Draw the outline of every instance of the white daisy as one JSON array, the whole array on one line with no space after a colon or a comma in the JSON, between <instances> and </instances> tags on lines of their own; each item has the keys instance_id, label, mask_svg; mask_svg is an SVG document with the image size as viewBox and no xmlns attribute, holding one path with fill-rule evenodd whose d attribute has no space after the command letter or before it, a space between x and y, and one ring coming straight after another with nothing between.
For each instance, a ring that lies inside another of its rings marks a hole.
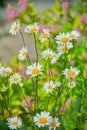
<instances>
[{"instance_id":1,"label":"white daisy","mask_svg":"<svg viewBox=\"0 0 87 130\"><path fill-rule=\"evenodd\" d=\"M18 117L13 117L8 119L8 123L7 123L9 128L13 130L14 130L21 127L22 123L22 120Z\"/></svg>"},{"instance_id":2,"label":"white daisy","mask_svg":"<svg viewBox=\"0 0 87 130\"><path fill-rule=\"evenodd\" d=\"M48 92L52 92L55 87L55 85L53 81L49 81L45 83L44 86L45 91L48 93Z\"/></svg>"},{"instance_id":3,"label":"white daisy","mask_svg":"<svg viewBox=\"0 0 87 130\"><path fill-rule=\"evenodd\" d=\"M21 82L21 75L17 73L16 73L10 77L10 83L13 84L20 84Z\"/></svg>"},{"instance_id":4,"label":"white daisy","mask_svg":"<svg viewBox=\"0 0 87 130\"><path fill-rule=\"evenodd\" d=\"M43 127L49 125L49 120L50 122L51 116L48 114L50 113L45 111L43 112L39 113L41 114L37 113L35 117L34 115L34 120L35 124L39 127Z\"/></svg>"},{"instance_id":5,"label":"white daisy","mask_svg":"<svg viewBox=\"0 0 87 130\"><path fill-rule=\"evenodd\" d=\"M55 39L56 39L56 43L60 44L58 45L63 44L70 44L70 34L68 33L64 34L66 33L59 33L61 34L57 35Z\"/></svg>"},{"instance_id":6,"label":"white daisy","mask_svg":"<svg viewBox=\"0 0 87 130\"><path fill-rule=\"evenodd\" d=\"M23 60L21 61L25 60L25 59L27 55L28 49L25 47L24 47L18 52L20 52L18 58L19 56L19 60Z\"/></svg>"},{"instance_id":7,"label":"white daisy","mask_svg":"<svg viewBox=\"0 0 87 130\"><path fill-rule=\"evenodd\" d=\"M39 39L42 43L46 41L49 37L50 36L49 31L48 29L44 29L41 34Z\"/></svg>"},{"instance_id":8,"label":"white daisy","mask_svg":"<svg viewBox=\"0 0 87 130\"><path fill-rule=\"evenodd\" d=\"M55 83L56 88L57 87L60 87L61 86L61 82L59 81Z\"/></svg>"},{"instance_id":9,"label":"white daisy","mask_svg":"<svg viewBox=\"0 0 87 130\"><path fill-rule=\"evenodd\" d=\"M70 88L72 88L76 87L76 82L74 81L70 81L68 84L69 89Z\"/></svg>"},{"instance_id":10,"label":"white daisy","mask_svg":"<svg viewBox=\"0 0 87 130\"><path fill-rule=\"evenodd\" d=\"M42 52L43 59L44 57L47 61L47 59L52 59L54 55L54 52L50 49L48 47L48 49Z\"/></svg>"},{"instance_id":11,"label":"white daisy","mask_svg":"<svg viewBox=\"0 0 87 130\"><path fill-rule=\"evenodd\" d=\"M68 53L69 49L73 48L73 46L70 42L70 44L65 44L67 45L61 44L63 45L58 45L58 46L57 50L59 55L61 55L65 53L65 52Z\"/></svg>"},{"instance_id":12,"label":"white daisy","mask_svg":"<svg viewBox=\"0 0 87 130\"><path fill-rule=\"evenodd\" d=\"M3 76L4 74L3 73L5 68L2 66L0 66L0 75Z\"/></svg>"},{"instance_id":13,"label":"white daisy","mask_svg":"<svg viewBox=\"0 0 87 130\"><path fill-rule=\"evenodd\" d=\"M68 77L72 78L76 76L81 72L75 68L74 69L71 65L70 69L65 69L63 72L63 74L67 77L65 78L70 78Z\"/></svg>"},{"instance_id":14,"label":"white daisy","mask_svg":"<svg viewBox=\"0 0 87 130\"><path fill-rule=\"evenodd\" d=\"M12 73L12 69L10 67L6 67L6 68L2 66L0 68L0 72L1 76L5 76L4 77L8 76Z\"/></svg>"},{"instance_id":15,"label":"white daisy","mask_svg":"<svg viewBox=\"0 0 87 130\"><path fill-rule=\"evenodd\" d=\"M27 74L31 75L31 77L38 76L36 75L42 74L42 65L41 65L38 63L34 63L34 64L27 67L26 74Z\"/></svg>"},{"instance_id":16,"label":"white daisy","mask_svg":"<svg viewBox=\"0 0 87 130\"><path fill-rule=\"evenodd\" d=\"M49 130L53 129L54 130L58 127L60 126L60 124L59 119L55 117L56 118L51 118L49 125Z\"/></svg>"},{"instance_id":17,"label":"white daisy","mask_svg":"<svg viewBox=\"0 0 87 130\"><path fill-rule=\"evenodd\" d=\"M60 55L55 53L51 61L52 64L57 63L55 62L59 59Z\"/></svg>"},{"instance_id":18,"label":"white daisy","mask_svg":"<svg viewBox=\"0 0 87 130\"><path fill-rule=\"evenodd\" d=\"M39 24L37 23L33 23L35 24L31 24L27 26L26 27L24 31L24 32L29 33L37 33L39 30Z\"/></svg>"},{"instance_id":19,"label":"white daisy","mask_svg":"<svg viewBox=\"0 0 87 130\"><path fill-rule=\"evenodd\" d=\"M3 86L5 87L1 88L1 92L6 92L8 88L8 87Z\"/></svg>"},{"instance_id":20,"label":"white daisy","mask_svg":"<svg viewBox=\"0 0 87 130\"><path fill-rule=\"evenodd\" d=\"M74 30L75 31L71 31L70 34L70 40L74 39L78 39L80 35L80 33L79 32Z\"/></svg>"},{"instance_id":21,"label":"white daisy","mask_svg":"<svg viewBox=\"0 0 87 130\"><path fill-rule=\"evenodd\" d=\"M17 35L15 34L19 33L19 31L21 23L18 21L17 21L13 23L12 22L9 33L13 35Z\"/></svg>"}]
</instances>

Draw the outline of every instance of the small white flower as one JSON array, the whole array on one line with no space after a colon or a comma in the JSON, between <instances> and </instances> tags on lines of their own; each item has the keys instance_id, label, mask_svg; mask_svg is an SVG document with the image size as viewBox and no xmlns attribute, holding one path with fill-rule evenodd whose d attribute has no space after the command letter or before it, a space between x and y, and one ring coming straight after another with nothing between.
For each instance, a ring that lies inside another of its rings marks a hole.
<instances>
[{"instance_id":1,"label":"small white flower","mask_svg":"<svg viewBox=\"0 0 87 130\"><path fill-rule=\"evenodd\" d=\"M55 83L56 88L57 87L60 87L61 86L61 82L59 81Z\"/></svg>"},{"instance_id":2,"label":"small white flower","mask_svg":"<svg viewBox=\"0 0 87 130\"><path fill-rule=\"evenodd\" d=\"M28 49L25 47L24 47L18 52L20 52L18 58L19 56L19 60L23 60L21 61L25 60L25 59L27 55Z\"/></svg>"},{"instance_id":3,"label":"small white flower","mask_svg":"<svg viewBox=\"0 0 87 130\"><path fill-rule=\"evenodd\" d=\"M60 56L59 54L54 54L54 55L51 61L52 64L56 63L57 59L58 60Z\"/></svg>"},{"instance_id":4,"label":"small white flower","mask_svg":"<svg viewBox=\"0 0 87 130\"><path fill-rule=\"evenodd\" d=\"M21 23L18 21L17 21L13 23L12 22L9 33L13 35L17 35L15 34L19 33L19 31Z\"/></svg>"},{"instance_id":5,"label":"small white flower","mask_svg":"<svg viewBox=\"0 0 87 130\"><path fill-rule=\"evenodd\" d=\"M49 81L45 83L44 86L45 91L48 93L48 92L52 92L55 87L55 85L53 81Z\"/></svg>"},{"instance_id":6,"label":"small white flower","mask_svg":"<svg viewBox=\"0 0 87 130\"><path fill-rule=\"evenodd\" d=\"M74 39L78 39L80 35L81 34L77 31L71 31L70 34L70 40Z\"/></svg>"},{"instance_id":7,"label":"small white flower","mask_svg":"<svg viewBox=\"0 0 87 130\"><path fill-rule=\"evenodd\" d=\"M68 84L69 89L70 88L72 88L76 87L76 82L74 81L70 81Z\"/></svg>"},{"instance_id":8,"label":"small white flower","mask_svg":"<svg viewBox=\"0 0 87 130\"><path fill-rule=\"evenodd\" d=\"M8 88L9 87L3 87L1 90L1 92L6 92Z\"/></svg>"},{"instance_id":9,"label":"small white flower","mask_svg":"<svg viewBox=\"0 0 87 130\"><path fill-rule=\"evenodd\" d=\"M77 76L80 72L80 71L75 68L74 69L71 65L70 69L65 69L63 72L63 74L67 77L65 78L70 78L68 77L72 78Z\"/></svg>"},{"instance_id":10,"label":"small white flower","mask_svg":"<svg viewBox=\"0 0 87 130\"><path fill-rule=\"evenodd\" d=\"M44 29L41 34L39 39L42 43L46 41L49 37L50 36L49 31L48 29Z\"/></svg>"},{"instance_id":11,"label":"small white flower","mask_svg":"<svg viewBox=\"0 0 87 130\"><path fill-rule=\"evenodd\" d=\"M42 52L43 59L44 57L47 61L47 59L52 59L54 55L54 52L48 48L48 49Z\"/></svg>"},{"instance_id":12,"label":"small white flower","mask_svg":"<svg viewBox=\"0 0 87 130\"><path fill-rule=\"evenodd\" d=\"M10 67L6 67L6 68L2 66L0 68L0 75L5 77L9 76L12 72L12 69Z\"/></svg>"},{"instance_id":13,"label":"small white flower","mask_svg":"<svg viewBox=\"0 0 87 130\"><path fill-rule=\"evenodd\" d=\"M8 123L7 123L9 128L13 130L14 130L21 127L22 123L22 120L18 117L13 117L8 119Z\"/></svg>"},{"instance_id":14,"label":"small white flower","mask_svg":"<svg viewBox=\"0 0 87 130\"><path fill-rule=\"evenodd\" d=\"M39 113L41 114L37 113L35 117L34 115L34 120L35 124L39 127L43 127L49 125L49 120L50 122L51 116L50 117L49 112L44 112L46 111Z\"/></svg>"},{"instance_id":15,"label":"small white flower","mask_svg":"<svg viewBox=\"0 0 87 130\"><path fill-rule=\"evenodd\" d=\"M16 73L10 77L10 83L13 84L20 84L21 82L21 75L17 73Z\"/></svg>"},{"instance_id":16,"label":"small white flower","mask_svg":"<svg viewBox=\"0 0 87 130\"><path fill-rule=\"evenodd\" d=\"M70 34L68 33L64 34L66 33L59 33L61 34L57 35L55 39L56 39L56 43L60 44L58 45L65 44L70 44Z\"/></svg>"},{"instance_id":17,"label":"small white flower","mask_svg":"<svg viewBox=\"0 0 87 130\"><path fill-rule=\"evenodd\" d=\"M55 118L51 118L49 125L49 130L54 129L52 130L56 130L56 128L60 126L60 123L58 118L54 117Z\"/></svg>"},{"instance_id":18,"label":"small white flower","mask_svg":"<svg viewBox=\"0 0 87 130\"><path fill-rule=\"evenodd\" d=\"M37 33L39 30L39 24L37 23L33 23L35 24L31 24L27 26L26 27L24 31L24 32L29 33Z\"/></svg>"},{"instance_id":19,"label":"small white flower","mask_svg":"<svg viewBox=\"0 0 87 130\"><path fill-rule=\"evenodd\" d=\"M70 44L63 45L62 43L62 45L58 45L58 46L57 50L59 55L61 55L65 53L65 52L68 53L69 49L73 48L73 46L70 42Z\"/></svg>"},{"instance_id":20,"label":"small white flower","mask_svg":"<svg viewBox=\"0 0 87 130\"><path fill-rule=\"evenodd\" d=\"M34 64L27 67L26 74L27 74L31 75L31 77L38 76L36 75L42 74L42 65L41 65L38 63L34 63Z\"/></svg>"}]
</instances>

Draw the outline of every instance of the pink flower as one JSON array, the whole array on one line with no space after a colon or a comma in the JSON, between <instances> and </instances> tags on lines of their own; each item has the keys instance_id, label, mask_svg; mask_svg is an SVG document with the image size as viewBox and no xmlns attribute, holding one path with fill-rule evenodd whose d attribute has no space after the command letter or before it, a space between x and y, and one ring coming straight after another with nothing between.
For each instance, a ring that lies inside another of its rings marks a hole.
<instances>
[{"instance_id":1,"label":"pink flower","mask_svg":"<svg viewBox=\"0 0 87 130\"><path fill-rule=\"evenodd\" d=\"M71 65L75 65L76 64L75 60L71 60L70 63Z\"/></svg>"},{"instance_id":2,"label":"pink flower","mask_svg":"<svg viewBox=\"0 0 87 130\"><path fill-rule=\"evenodd\" d=\"M70 2L66 1L62 2L62 5L61 6L64 11L66 11L70 6Z\"/></svg>"},{"instance_id":3,"label":"pink flower","mask_svg":"<svg viewBox=\"0 0 87 130\"><path fill-rule=\"evenodd\" d=\"M83 24L87 24L87 14L83 14L81 17L81 20Z\"/></svg>"},{"instance_id":4,"label":"pink flower","mask_svg":"<svg viewBox=\"0 0 87 130\"><path fill-rule=\"evenodd\" d=\"M22 66L19 73L20 73L21 76L27 79L27 78L31 77L30 76L26 74L26 67L24 66Z\"/></svg>"},{"instance_id":5,"label":"pink flower","mask_svg":"<svg viewBox=\"0 0 87 130\"><path fill-rule=\"evenodd\" d=\"M12 7L13 6L8 6L6 10L6 11L8 15L9 20L10 19L14 19L14 18L19 16L19 13L16 8Z\"/></svg>"},{"instance_id":6,"label":"pink flower","mask_svg":"<svg viewBox=\"0 0 87 130\"><path fill-rule=\"evenodd\" d=\"M85 68L86 70L87 68L87 64L86 62L84 66Z\"/></svg>"},{"instance_id":7,"label":"pink flower","mask_svg":"<svg viewBox=\"0 0 87 130\"><path fill-rule=\"evenodd\" d=\"M87 72L84 72L84 78L87 78Z\"/></svg>"},{"instance_id":8,"label":"pink flower","mask_svg":"<svg viewBox=\"0 0 87 130\"><path fill-rule=\"evenodd\" d=\"M41 28L40 29L41 33L44 29L49 29L50 32L54 33L58 31L58 25L53 26L49 25L43 25L39 27Z\"/></svg>"},{"instance_id":9,"label":"pink flower","mask_svg":"<svg viewBox=\"0 0 87 130\"><path fill-rule=\"evenodd\" d=\"M72 101L71 97L70 99L69 97L65 103L65 105L61 107L59 111L60 111L61 114L65 113L67 106L71 106L70 105Z\"/></svg>"},{"instance_id":10,"label":"pink flower","mask_svg":"<svg viewBox=\"0 0 87 130\"><path fill-rule=\"evenodd\" d=\"M32 100L31 97L30 97L26 98L26 99L22 104L22 106L27 108L26 112L27 111L28 112L32 111L30 110L33 109L34 104L35 106L35 101Z\"/></svg>"},{"instance_id":11,"label":"pink flower","mask_svg":"<svg viewBox=\"0 0 87 130\"><path fill-rule=\"evenodd\" d=\"M74 29L75 30L79 32L80 30L81 29L77 26L75 26Z\"/></svg>"},{"instance_id":12,"label":"pink flower","mask_svg":"<svg viewBox=\"0 0 87 130\"><path fill-rule=\"evenodd\" d=\"M19 0L18 5L19 6L21 7L21 11L25 11L27 9L28 5L28 0Z\"/></svg>"},{"instance_id":13,"label":"pink flower","mask_svg":"<svg viewBox=\"0 0 87 130\"><path fill-rule=\"evenodd\" d=\"M59 111L60 111L61 115L62 114L66 111L66 107L64 106L65 107L62 106Z\"/></svg>"},{"instance_id":14,"label":"pink flower","mask_svg":"<svg viewBox=\"0 0 87 130\"><path fill-rule=\"evenodd\" d=\"M70 106L70 105L72 101L72 99L70 98L68 98L65 104L65 106Z\"/></svg>"},{"instance_id":15,"label":"pink flower","mask_svg":"<svg viewBox=\"0 0 87 130\"><path fill-rule=\"evenodd\" d=\"M87 59L87 53L83 53L82 56L84 59Z\"/></svg>"}]
</instances>

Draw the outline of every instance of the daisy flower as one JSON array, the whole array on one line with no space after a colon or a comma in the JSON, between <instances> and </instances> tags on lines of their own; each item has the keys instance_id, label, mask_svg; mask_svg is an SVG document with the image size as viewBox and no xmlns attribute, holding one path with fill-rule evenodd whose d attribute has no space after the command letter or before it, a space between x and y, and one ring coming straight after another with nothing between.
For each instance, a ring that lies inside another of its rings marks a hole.
<instances>
[{"instance_id":1,"label":"daisy flower","mask_svg":"<svg viewBox=\"0 0 87 130\"><path fill-rule=\"evenodd\" d=\"M13 84L21 84L21 75L17 73L16 73L10 77L10 83Z\"/></svg>"},{"instance_id":2,"label":"daisy flower","mask_svg":"<svg viewBox=\"0 0 87 130\"><path fill-rule=\"evenodd\" d=\"M57 127L59 127L60 123L58 118L54 117L56 118L51 118L49 125L49 130L54 129L52 130L56 130Z\"/></svg>"},{"instance_id":3,"label":"daisy flower","mask_svg":"<svg viewBox=\"0 0 87 130\"><path fill-rule=\"evenodd\" d=\"M43 43L44 42L49 38L50 34L49 35L49 30L48 29L44 29L40 36L39 40Z\"/></svg>"},{"instance_id":4,"label":"daisy flower","mask_svg":"<svg viewBox=\"0 0 87 130\"><path fill-rule=\"evenodd\" d=\"M63 74L67 77L65 78L70 78L68 77L72 78L77 76L80 72L80 71L75 68L74 69L71 65L70 69L65 69L63 72Z\"/></svg>"},{"instance_id":5,"label":"daisy flower","mask_svg":"<svg viewBox=\"0 0 87 130\"><path fill-rule=\"evenodd\" d=\"M61 44L63 45L58 45L58 46L57 50L59 55L61 55L65 53L65 52L68 53L68 50L74 47L73 46L70 42L70 44L65 45Z\"/></svg>"},{"instance_id":6,"label":"daisy flower","mask_svg":"<svg viewBox=\"0 0 87 130\"><path fill-rule=\"evenodd\" d=\"M20 118L16 117L13 117L8 119L8 123L7 123L9 128L13 130L14 130L18 128L20 128L20 127L22 124L22 120Z\"/></svg>"},{"instance_id":7,"label":"daisy flower","mask_svg":"<svg viewBox=\"0 0 87 130\"><path fill-rule=\"evenodd\" d=\"M56 39L56 43L60 44L58 45L63 44L69 44L70 42L70 34L68 33L64 34L66 33L59 33L61 34L57 35L55 39Z\"/></svg>"},{"instance_id":8,"label":"daisy flower","mask_svg":"<svg viewBox=\"0 0 87 130\"><path fill-rule=\"evenodd\" d=\"M57 87L60 87L61 86L61 82L59 81L55 83L56 88Z\"/></svg>"},{"instance_id":9,"label":"daisy flower","mask_svg":"<svg viewBox=\"0 0 87 130\"><path fill-rule=\"evenodd\" d=\"M70 88L72 88L76 87L76 82L74 81L70 81L68 84L69 89Z\"/></svg>"},{"instance_id":10,"label":"daisy flower","mask_svg":"<svg viewBox=\"0 0 87 130\"><path fill-rule=\"evenodd\" d=\"M36 75L42 74L42 65L41 65L38 63L34 63L34 64L27 67L26 74L27 74L31 75L31 77L38 76Z\"/></svg>"},{"instance_id":11,"label":"daisy flower","mask_svg":"<svg viewBox=\"0 0 87 130\"><path fill-rule=\"evenodd\" d=\"M74 39L78 39L80 35L81 34L77 31L71 31L70 34L70 40Z\"/></svg>"},{"instance_id":12,"label":"daisy flower","mask_svg":"<svg viewBox=\"0 0 87 130\"><path fill-rule=\"evenodd\" d=\"M1 88L1 92L6 92L8 88L8 87L3 86L5 87Z\"/></svg>"},{"instance_id":13,"label":"daisy flower","mask_svg":"<svg viewBox=\"0 0 87 130\"><path fill-rule=\"evenodd\" d=\"M21 23L18 21L17 21L13 23L12 22L9 33L13 35L17 35L15 34L19 33L19 31Z\"/></svg>"},{"instance_id":14,"label":"daisy flower","mask_svg":"<svg viewBox=\"0 0 87 130\"><path fill-rule=\"evenodd\" d=\"M12 72L12 68L8 67L7 66L4 70L4 76L9 76Z\"/></svg>"},{"instance_id":15,"label":"daisy flower","mask_svg":"<svg viewBox=\"0 0 87 130\"><path fill-rule=\"evenodd\" d=\"M55 85L53 81L48 81L50 82L46 82L44 85L44 88L47 93L49 92L53 92L52 91L55 87Z\"/></svg>"},{"instance_id":16,"label":"daisy flower","mask_svg":"<svg viewBox=\"0 0 87 130\"><path fill-rule=\"evenodd\" d=\"M54 55L54 52L50 49L48 47L48 49L42 52L43 59L44 57L47 61L47 59L52 59Z\"/></svg>"},{"instance_id":17,"label":"daisy flower","mask_svg":"<svg viewBox=\"0 0 87 130\"><path fill-rule=\"evenodd\" d=\"M54 55L51 61L52 64L56 63L57 59L58 60L60 56L61 55L54 53Z\"/></svg>"},{"instance_id":18,"label":"daisy flower","mask_svg":"<svg viewBox=\"0 0 87 130\"><path fill-rule=\"evenodd\" d=\"M24 32L29 33L37 33L39 31L39 27L38 23L33 23L35 24L31 24L27 26L26 27L24 31Z\"/></svg>"},{"instance_id":19,"label":"daisy flower","mask_svg":"<svg viewBox=\"0 0 87 130\"><path fill-rule=\"evenodd\" d=\"M12 69L10 67L6 67L6 68L2 66L0 68L0 72L1 76L5 76L4 77L8 76L12 73Z\"/></svg>"},{"instance_id":20,"label":"daisy flower","mask_svg":"<svg viewBox=\"0 0 87 130\"><path fill-rule=\"evenodd\" d=\"M37 113L35 117L34 115L34 120L35 124L39 127L43 127L49 125L49 120L50 122L51 116L48 114L50 113L45 111L43 112L39 113L41 114Z\"/></svg>"},{"instance_id":21,"label":"daisy flower","mask_svg":"<svg viewBox=\"0 0 87 130\"><path fill-rule=\"evenodd\" d=\"M18 58L19 56L19 60L23 60L21 61L25 60L25 59L27 55L28 49L25 47L24 47L18 52L20 52Z\"/></svg>"}]
</instances>

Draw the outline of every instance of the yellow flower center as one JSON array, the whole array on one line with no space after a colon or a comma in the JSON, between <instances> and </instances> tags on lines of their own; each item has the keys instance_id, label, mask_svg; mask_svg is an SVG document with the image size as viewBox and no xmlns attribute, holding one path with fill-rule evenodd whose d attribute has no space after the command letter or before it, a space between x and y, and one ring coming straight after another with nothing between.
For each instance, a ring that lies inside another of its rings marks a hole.
<instances>
[{"instance_id":1,"label":"yellow flower center","mask_svg":"<svg viewBox=\"0 0 87 130\"><path fill-rule=\"evenodd\" d=\"M75 38L75 35L73 34L72 33L70 37Z\"/></svg>"},{"instance_id":2,"label":"yellow flower center","mask_svg":"<svg viewBox=\"0 0 87 130\"><path fill-rule=\"evenodd\" d=\"M62 51L67 51L68 49L68 47L64 46L62 49Z\"/></svg>"},{"instance_id":3,"label":"yellow flower center","mask_svg":"<svg viewBox=\"0 0 87 130\"><path fill-rule=\"evenodd\" d=\"M30 29L30 32L33 33L38 30L36 29L38 28L33 27L35 28Z\"/></svg>"},{"instance_id":4,"label":"yellow flower center","mask_svg":"<svg viewBox=\"0 0 87 130\"><path fill-rule=\"evenodd\" d=\"M18 26L17 25L14 27L14 31L17 31L18 30Z\"/></svg>"},{"instance_id":5,"label":"yellow flower center","mask_svg":"<svg viewBox=\"0 0 87 130\"><path fill-rule=\"evenodd\" d=\"M17 120L16 122L15 120L13 123L13 126L17 126L18 124Z\"/></svg>"},{"instance_id":6,"label":"yellow flower center","mask_svg":"<svg viewBox=\"0 0 87 130\"><path fill-rule=\"evenodd\" d=\"M14 81L18 81L18 78L16 77L15 76Z\"/></svg>"},{"instance_id":7,"label":"yellow flower center","mask_svg":"<svg viewBox=\"0 0 87 130\"><path fill-rule=\"evenodd\" d=\"M39 120L41 124L46 124L47 122L47 118L43 117L39 119Z\"/></svg>"},{"instance_id":8,"label":"yellow flower center","mask_svg":"<svg viewBox=\"0 0 87 130\"><path fill-rule=\"evenodd\" d=\"M52 88L51 84L50 86L49 84L48 89L51 90Z\"/></svg>"},{"instance_id":9,"label":"yellow flower center","mask_svg":"<svg viewBox=\"0 0 87 130\"><path fill-rule=\"evenodd\" d=\"M56 127L57 124L54 120L51 125L53 126L51 127Z\"/></svg>"},{"instance_id":10,"label":"yellow flower center","mask_svg":"<svg viewBox=\"0 0 87 130\"><path fill-rule=\"evenodd\" d=\"M48 34L44 34L43 36L44 38L48 38Z\"/></svg>"},{"instance_id":11,"label":"yellow flower center","mask_svg":"<svg viewBox=\"0 0 87 130\"><path fill-rule=\"evenodd\" d=\"M39 69L38 68L34 68L32 71L32 74L38 74L39 73Z\"/></svg>"},{"instance_id":12,"label":"yellow flower center","mask_svg":"<svg viewBox=\"0 0 87 130\"><path fill-rule=\"evenodd\" d=\"M46 56L48 57L46 58L51 58L52 55L48 53Z\"/></svg>"},{"instance_id":13,"label":"yellow flower center","mask_svg":"<svg viewBox=\"0 0 87 130\"><path fill-rule=\"evenodd\" d=\"M72 83L69 85L72 87L75 85Z\"/></svg>"},{"instance_id":14,"label":"yellow flower center","mask_svg":"<svg viewBox=\"0 0 87 130\"><path fill-rule=\"evenodd\" d=\"M74 76L75 74L75 72L71 71L69 71L68 74L70 76Z\"/></svg>"},{"instance_id":15,"label":"yellow flower center","mask_svg":"<svg viewBox=\"0 0 87 130\"><path fill-rule=\"evenodd\" d=\"M61 39L61 42L66 43L69 41L68 38L64 37Z\"/></svg>"},{"instance_id":16,"label":"yellow flower center","mask_svg":"<svg viewBox=\"0 0 87 130\"><path fill-rule=\"evenodd\" d=\"M23 51L22 56L26 57L27 53L25 51L24 53Z\"/></svg>"}]
</instances>

